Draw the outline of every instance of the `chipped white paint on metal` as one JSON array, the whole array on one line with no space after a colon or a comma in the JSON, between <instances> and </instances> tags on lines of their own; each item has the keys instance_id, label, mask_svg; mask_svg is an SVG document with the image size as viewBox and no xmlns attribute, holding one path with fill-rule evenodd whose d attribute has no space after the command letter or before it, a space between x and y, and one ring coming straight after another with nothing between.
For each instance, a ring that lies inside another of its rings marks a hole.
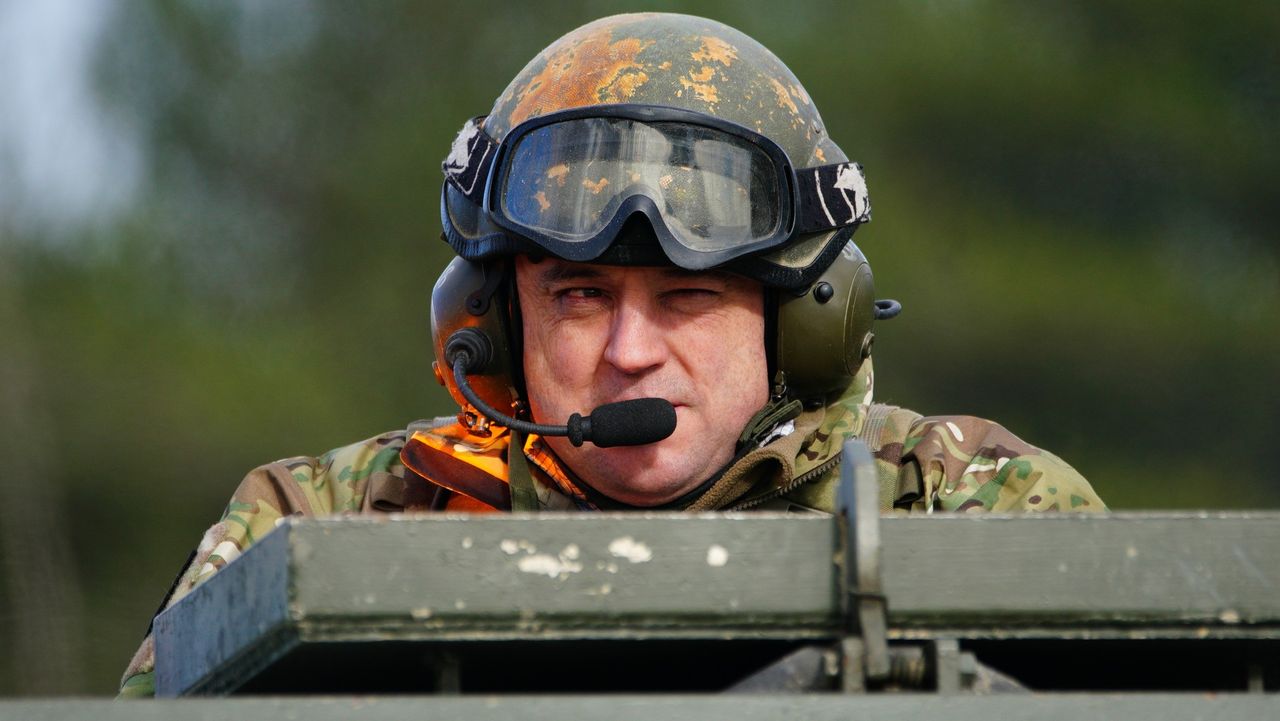
<instances>
[{"instance_id":1,"label":"chipped white paint on metal","mask_svg":"<svg viewBox=\"0 0 1280 721\"><path fill-rule=\"evenodd\" d=\"M622 536L611 541L608 547L609 552L612 556L626 559L632 563L643 563L652 560L653 554L650 548L642 542L636 541L632 536Z\"/></svg>"},{"instance_id":2,"label":"chipped white paint on metal","mask_svg":"<svg viewBox=\"0 0 1280 721\"><path fill-rule=\"evenodd\" d=\"M518 550L525 550L525 555L518 560L517 567L521 572L549 576L547 577L562 579L571 574L580 572L584 565L579 561L580 549L578 545L573 543L568 544L556 555L545 553L536 553L536 547L526 541L512 542L504 540L502 544L503 551L513 556Z\"/></svg>"},{"instance_id":3,"label":"chipped white paint on metal","mask_svg":"<svg viewBox=\"0 0 1280 721\"><path fill-rule=\"evenodd\" d=\"M522 551L527 554L531 554L536 553L537 549L535 545L528 541L523 539L518 540L510 539L503 539L499 544L500 549L507 555L515 555ZM464 543L464 547L469 547Z\"/></svg>"},{"instance_id":4,"label":"chipped white paint on metal","mask_svg":"<svg viewBox=\"0 0 1280 721\"><path fill-rule=\"evenodd\" d=\"M721 567L725 566L729 558L728 550L724 547L718 544L712 544L708 549L706 557L706 561L709 566L716 567Z\"/></svg>"},{"instance_id":5,"label":"chipped white paint on metal","mask_svg":"<svg viewBox=\"0 0 1280 721\"><path fill-rule=\"evenodd\" d=\"M571 574L580 572L583 568L582 564L568 557L563 552L557 557L546 553L529 555L520 558L517 564L518 569L524 573L541 574L553 578L564 578Z\"/></svg>"},{"instance_id":6,"label":"chipped white paint on metal","mask_svg":"<svg viewBox=\"0 0 1280 721\"><path fill-rule=\"evenodd\" d=\"M591 596L605 596L610 594L612 590L611 584L605 583L596 588L589 588L585 590L585 594Z\"/></svg>"}]
</instances>

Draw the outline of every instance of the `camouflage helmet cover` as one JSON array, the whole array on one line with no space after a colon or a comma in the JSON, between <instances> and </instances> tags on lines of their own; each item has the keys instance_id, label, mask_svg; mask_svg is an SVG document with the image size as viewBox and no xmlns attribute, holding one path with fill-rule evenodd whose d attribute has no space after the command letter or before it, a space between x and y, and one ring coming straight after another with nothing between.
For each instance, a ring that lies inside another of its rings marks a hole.
<instances>
[{"instance_id":1,"label":"camouflage helmet cover","mask_svg":"<svg viewBox=\"0 0 1280 721\"><path fill-rule=\"evenodd\" d=\"M485 129L496 141L524 120L559 110L622 103L672 106L712 115L751 128L780 144L797 167L848 160L828 137L818 111L799 81L772 52L741 32L709 19L677 14L643 13L606 17L576 29L551 44L525 66L496 101L485 122Z\"/></svg>"},{"instance_id":2,"label":"camouflage helmet cover","mask_svg":"<svg viewBox=\"0 0 1280 721\"><path fill-rule=\"evenodd\" d=\"M828 136L817 108L797 78L771 51L741 32L713 20L687 15L660 13L638 13L606 17L573 30L552 43L527 64L507 86L484 121L484 131L497 143L513 128L530 119L563 110L621 103L673 107L721 118L767 136L784 150L795 168L846 162L848 158ZM805 235L760 257L762 261L784 272L767 284L799 288L813 281L813 271L833 261L852 228ZM473 204L461 201L455 190L446 186L444 212L447 232L471 238L496 231Z\"/></svg>"}]
</instances>

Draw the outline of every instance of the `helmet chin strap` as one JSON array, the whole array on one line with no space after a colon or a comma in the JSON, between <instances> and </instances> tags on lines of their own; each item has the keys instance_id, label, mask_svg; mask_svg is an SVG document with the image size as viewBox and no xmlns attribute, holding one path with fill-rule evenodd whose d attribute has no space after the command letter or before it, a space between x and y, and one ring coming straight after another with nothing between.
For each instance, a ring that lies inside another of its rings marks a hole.
<instances>
[{"instance_id":1,"label":"helmet chin strap","mask_svg":"<svg viewBox=\"0 0 1280 721\"><path fill-rule=\"evenodd\" d=\"M804 407L802 402L796 399L788 400L784 397L771 399L758 411L748 421L737 441L736 454L756 447L778 426L796 418L803 412Z\"/></svg>"},{"instance_id":2,"label":"helmet chin strap","mask_svg":"<svg viewBox=\"0 0 1280 721\"><path fill-rule=\"evenodd\" d=\"M511 433L511 441L508 448L508 482L511 492L511 511L516 512L535 512L541 510L528 461L524 454L525 434L513 429Z\"/></svg>"},{"instance_id":3,"label":"helmet chin strap","mask_svg":"<svg viewBox=\"0 0 1280 721\"><path fill-rule=\"evenodd\" d=\"M779 390L785 392L785 376L778 371L777 335L779 302L778 295L778 290L766 286L763 291L764 335L763 339L765 353L767 377L771 379L770 398L777 397Z\"/></svg>"}]
</instances>

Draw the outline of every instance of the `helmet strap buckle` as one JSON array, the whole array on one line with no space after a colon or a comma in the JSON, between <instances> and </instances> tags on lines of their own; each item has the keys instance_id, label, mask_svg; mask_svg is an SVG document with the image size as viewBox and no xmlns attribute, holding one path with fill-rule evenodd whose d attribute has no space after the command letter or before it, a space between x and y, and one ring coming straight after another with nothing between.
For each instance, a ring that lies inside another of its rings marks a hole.
<instances>
[{"instance_id":1,"label":"helmet strap buckle","mask_svg":"<svg viewBox=\"0 0 1280 721\"><path fill-rule=\"evenodd\" d=\"M770 402L775 403L780 402L786 398L788 390L785 371L778 370L774 376L770 392Z\"/></svg>"},{"instance_id":2,"label":"helmet strap buckle","mask_svg":"<svg viewBox=\"0 0 1280 721\"><path fill-rule=\"evenodd\" d=\"M803 405L799 400L771 399L765 406L755 413L747 423L737 442L737 449L741 450L746 448L757 447L765 440L770 439L771 432L777 427L798 417L803 411Z\"/></svg>"}]
</instances>

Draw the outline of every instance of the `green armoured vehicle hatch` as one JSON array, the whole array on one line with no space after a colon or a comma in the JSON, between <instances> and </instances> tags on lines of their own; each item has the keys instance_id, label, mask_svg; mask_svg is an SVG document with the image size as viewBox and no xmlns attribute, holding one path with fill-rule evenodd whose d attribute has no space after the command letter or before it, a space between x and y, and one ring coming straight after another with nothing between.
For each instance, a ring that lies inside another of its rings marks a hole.
<instances>
[{"instance_id":1,"label":"green armoured vehicle hatch","mask_svg":"<svg viewBox=\"0 0 1280 721\"><path fill-rule=\"evenodd\" d=\"M1093 716L1102 697L1057 695L1062 691L1102 691L1138 718L1181 707L1159 692L1199 690L1226 694L1198 701L1212 717L1259 718L1260 709L1277 709L1277 675L1280 622L1280 513L880 517L875 507L874 474L854 471L845 478L844 514L558 514L290 520L156 620L159 696L298 693L423 694L420 708L447 708L461 717L483 717L498 708L573 717L653 703L680 717L778 713L778 709L809 709L818 718L856 711L881 714L1026 714L1031 708L1067 719ZM867 470L865 449L856 440L846 445L846 468ZM695 696L600 696L643 692ZM528 693L541 696L532 707L516 703Z\"/></svg>"}]
</instances>

